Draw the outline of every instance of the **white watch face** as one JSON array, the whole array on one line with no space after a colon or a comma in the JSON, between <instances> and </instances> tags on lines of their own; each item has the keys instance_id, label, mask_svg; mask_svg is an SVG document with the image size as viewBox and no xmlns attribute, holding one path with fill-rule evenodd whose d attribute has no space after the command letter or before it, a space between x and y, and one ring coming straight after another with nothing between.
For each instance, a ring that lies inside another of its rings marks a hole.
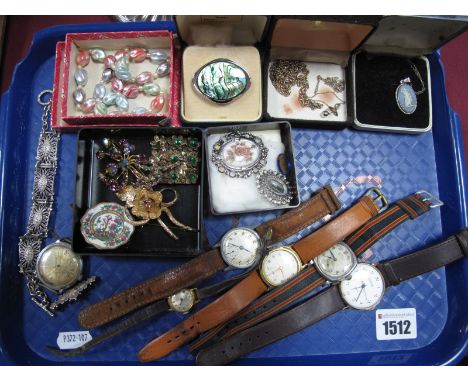
<instances>
[{"instance_id":1,"label":"white watch face","mask_svg":"<svg viewBox=\"0 0 468 382\"><path fill-rule=\"evenodd\" d=\"M319 272L326 278L331 281L336 281L341 280L349 274L353 270L357 263L356 257L350 247L343 243L338 243L318 256L314 261L315 264Z\"/></svg>"},{"instance_id":2,"label":"white watch face","mask_svg":"<svg viewBox=\"0 0 468 382\"><path fill-rule=\"evenodd\" d=\"M261 267L261 274L265 282L271 286L278 286L297 275L301 269L302 265L299 257L290 247L280 247L271 250L264 258Z\"/></svg>"},{"instance_id":3,"label":"white watch face","mask_svg":"<svg viewBox=\"0 0 468 382\"><path fill-rule=\"evenodd\" d=\"M66 243L54 243L44 248L38 257L36 267L38 277L45 286L53 290L58 291L66 288L78 281L81 276L82 264L81 258L72 251L70 245Z\"/></svg>"},{"instance_id":4,"label":"white watch face","mask_svg":"<svg viewBox=\"0 0 468 382\"><path fill-rule=\"evenodd\" d=\"M246 228L234 228L227 232L223 237L221 244L221 253L224 260L228 265L238 268L247 268L253 265L256 261L259 255L259 250L261 246L261 240L258 234L253 230Z\"/></svg>"},{"instance_id":5,"label":"white watch face","mask_svg":"<svg viewBox=\"0 0 468 382\"><path fill-rule=\"evenodd\" d=\"M168 298L168 303L172 310L184 313L189 311L193 306L195 302L195 293L191 290L184 289L179 292L169 297Z\"/></svg>"},{"instance_id":6,"label":"white watch face","mask_svg":"<svg viewBox=\"0 0 468 382\"><path fill-rule=\"evenodd\" d=\"M384 294L385 288L385 284L382 276L379 270L370 264L363 263L359 263L349 277L340 283L340 291L343 298L350 307L357 309L366 310L373 309L381 300Z\"/></svg>"}]
</instances>

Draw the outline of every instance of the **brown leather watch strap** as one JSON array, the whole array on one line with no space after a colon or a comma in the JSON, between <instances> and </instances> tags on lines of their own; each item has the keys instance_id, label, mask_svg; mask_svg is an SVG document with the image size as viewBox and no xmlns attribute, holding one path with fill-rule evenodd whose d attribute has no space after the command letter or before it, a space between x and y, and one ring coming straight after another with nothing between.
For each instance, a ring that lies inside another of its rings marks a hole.
<instances>
[{"instance_id":1,"label":"brown leather watch strap","mask_svg":"<svg viewBox=\"0 0 468 382\"><path fill-rule=\"evenodd\" d=\"M425 273L430 272L460 259L468 257L468 229L464 228L455 235L448 238L447 240L405 256L377 264L378 268L384 277L386 287L395 286L402 282L410 279Z\"/></svg>"},{"instance_id":2,"label":"brown leather watch strap","mask_svg":"<svg viewBox=\"0 0 468 382\"><path fill-rule=\"evenodd\" d=\"M253 271L250 275L212 303L206 306L195 314L172 329L149 343L139 353L139 359L143 362L149 362L164 357L204 332L226 322L269 289L257 271ZM377 214L378 210L370 196L364 196L353 206L336 218L340 222L335 225L333 220L307 237L313 236L320 239L319 247L325 246L317 255L342 240L360 226L365 223L373 216ZM323 231L329 234L329 238L320 234ZM309 245L314 246L317 244L308 241Z\"/></svg>"},{"instance_id":3,"label":"brown leather watch strap","mask_svg":"<svg viewBox=\"0 0 468 382\"><path fill-rule=\"evenodd\" d=\"M208 348L201 350L196 357L196 365L225 365L247 354L295 333L347 307L340 295L338 287L334 285L320 293L298 306L275 317L225 339Z\"/></svg>"},{"instance_id":4,"label":"brown leather watch strap","mask_svg":"<svg viewBox=\"0 0 468 382\"><path fill-rule=\"evenodd\" d=\"M80 311L78 318L82 327L86 329L91 329L109 322L147 304L168 296L175 293L184 288L192 286L226 268L226 265L220 254L219 248L215 248L197 257L190 261L162 273L153 278L121 292L88 307Z\"/></svg>"},{"instance_id":5,"label":"brown leather watch strap","mask_svg":"<svg viewBox=\"0 0 468 382\"><path fill-rule=\"evenodd\" d=\"M227 267L218 249L216 248L179 266L158 275L146 281L112 296L97 303L89 306L81 311L78 318L82 328L91 329L112 321L140 307L175 293L184 288L190 287L212 276ZM281 241L305 228L326 215L335 213L341 205L330 186L326 186L321 189L311 198L296 208L291 210L275 219L262 224L255 229L262 236L267 232L268 228L272 228L272 243Z\"/></svg>"},{"instance_id":6,"label":"brown leather watch strap","mask_svg":"<svg viewBox=\"0 0 468 382\"><path fill-rule=\"evenodd\" d=\"M292 247L298 254L304 264L309 262L336 243L342 240L353 232L369 220L379 212L378 208L369 194L360 199L360 201L318 230L307 236L296 243Z\"/></svg>"},{"instance_id":7,"label":"brown leather watch strap","mask_svg":"<svg viewBox=\"0 0 468 382\"><path fill-rule=\"evenodd\" d=\"M332 214L339 210L341 204L331 187L328 185L324 187L311 198L296 208L287 212L275 219L264 223L255 228L261 237L266 234L268 228L272 228L272 234L271 243L279 242L306 228L326 215Z\"/></svg>"},{"instance_id":8,"label":"brown leather watch strap","mask_svg":"<svg viewBox=\"0 0 468 382\"><path fill-rule=\"evenodd\" d=\"M253 272L229 291L182 322L169 331L149 343L142 348L138 354L140 362L149 362L164 357L185 344L194 339L201 333L206 331L228 320L265 292L267 287L260 277L257 271Z\"/></svg>"},{"instance_id":9,"label":"brown leather watch strap","mask_svg":"<svg viewBox=\"0 0 468 382\"><path fill-rule=\"evenodd\" d=\"M222 340L210 347L203 349L198 353L196 361L198 365L223 365L231 362L249 353L293 334L347 307L345 302L342 298L337 285L333 285L297 306L268 320ZM384 277L386 287L394 286L404 281L437 269L464 258L468 258L468 229L464 228L460 232L444 241L432 246L402 257L377 264L377 268L381 271Z\"/></svg>"}]
</instances>

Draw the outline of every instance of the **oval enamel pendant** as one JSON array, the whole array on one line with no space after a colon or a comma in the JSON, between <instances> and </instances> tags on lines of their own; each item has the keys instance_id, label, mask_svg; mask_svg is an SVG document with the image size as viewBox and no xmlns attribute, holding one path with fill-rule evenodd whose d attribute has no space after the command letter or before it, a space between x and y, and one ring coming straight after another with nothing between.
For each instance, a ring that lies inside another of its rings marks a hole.
<instances>
[{"instance_id":1,"label":"oval enamel pendant","mask_svg":"<svg viewBox=\"0 0 468 382\"><path fill-rule=\"evenodd\" d=\"M235 130L223 136L214 144L212 149L211 160L217 168L219 172L231 177L244 178L250 177L254 173L258 173L260 169L267 164L268 148L264 146L263 141L258 137L246 132L242 132Z\"/></svg>"},{"instance_id":2,"label":"oval enamel pendant","mask_svg":"<svg viewBox=\"0 0 468 382\"><path fill-rule=\"evenodd\" d=\"M238 65L231 61L226 59L217 59L206 64L195 73L193 80L194 87L204 96L216 103L227 103L232 101L247 91L250 85L250 78L246 71Z\"/></svg>"},{"instance_id":3,"label":"oval enamel pendant","mask_svg":"<svg viewBox=\"0 0 468 382\"><path fill-rule=\"evenodd\" d=\"M415 92L412 86L408 83L404 82L397 87L395 95L397 104L399 108L402 112L406 114L410 114L414 113L417 107L417 97Z\"/></svg>"}]
</instances>

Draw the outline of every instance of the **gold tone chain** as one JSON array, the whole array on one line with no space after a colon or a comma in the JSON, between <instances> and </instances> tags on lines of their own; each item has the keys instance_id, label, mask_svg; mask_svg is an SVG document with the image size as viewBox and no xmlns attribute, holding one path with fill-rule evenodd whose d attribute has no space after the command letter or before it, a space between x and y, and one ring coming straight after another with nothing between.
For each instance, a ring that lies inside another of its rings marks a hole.
<instances>
[{"instance_id":1,"label":"gold tone chain","mask_svg":"<svg viewBox=\"0 0 468 382\"><path fill-rule=\"evenodd\" d=\"M313 96L309 97L307 92L310 86L308 80L309 70L304 62L296 60L276 60L272 62L269 71L269 76L272 83L275 88L281 95L286 97L290 95L293 86L299 87L299 101L302 107L308 107L313 110L321 109L324 104L329 109L321 113L325 117L332 113L337 116L337 110L340 105L346 103L335 93L342 93L345 89L345 83L337 77L323 77L317 74L317 80ZM319 85L321 81L332 89L335 96L340 102L332 106L321 100L315 100L312 98L322 93L318 93Z\"/></svg>"}]
</instances>

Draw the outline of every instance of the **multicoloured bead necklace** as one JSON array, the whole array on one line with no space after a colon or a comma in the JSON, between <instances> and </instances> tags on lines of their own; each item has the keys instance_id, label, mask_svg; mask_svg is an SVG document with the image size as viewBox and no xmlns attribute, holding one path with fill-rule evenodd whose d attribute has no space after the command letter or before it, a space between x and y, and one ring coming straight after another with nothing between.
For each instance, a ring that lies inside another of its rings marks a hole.
<instances>
[{"instance_id":1,"label":"multicoloured bead necklace","mask_svg":"<svg viewBox=\"0 0 468 382\"><path fill-rule=\"evenodd\" d=\"M117 51L112 55L106 55L103 49L94 48L89 50L81 50L76 54L75 61L77 65L74 75L74 79L77 87L72 94L77 109L83 113L100 115L128 113L129 105L128 99L135 99L142 93L147 96L155 97L151 102L149 108L137 107L132 110L131 114L146 114L159 113L163 110L166 100L165 94L154 80L168 75L170 71L170 59L163 50L149 50L142 48L133 48ZM92 61L96 63L104 63L104 69L101 76L101 81L95 85L93 97L87 99L84 88L87 84L89 76L85 67ZM140 63L148 59L156 65L155 73L144 71L135 77L131 75L129 67L131 63ZM108 111L113 105L117 111ZM105 87L110 82L110 89Z\"/></svg>"}]
</instances>

